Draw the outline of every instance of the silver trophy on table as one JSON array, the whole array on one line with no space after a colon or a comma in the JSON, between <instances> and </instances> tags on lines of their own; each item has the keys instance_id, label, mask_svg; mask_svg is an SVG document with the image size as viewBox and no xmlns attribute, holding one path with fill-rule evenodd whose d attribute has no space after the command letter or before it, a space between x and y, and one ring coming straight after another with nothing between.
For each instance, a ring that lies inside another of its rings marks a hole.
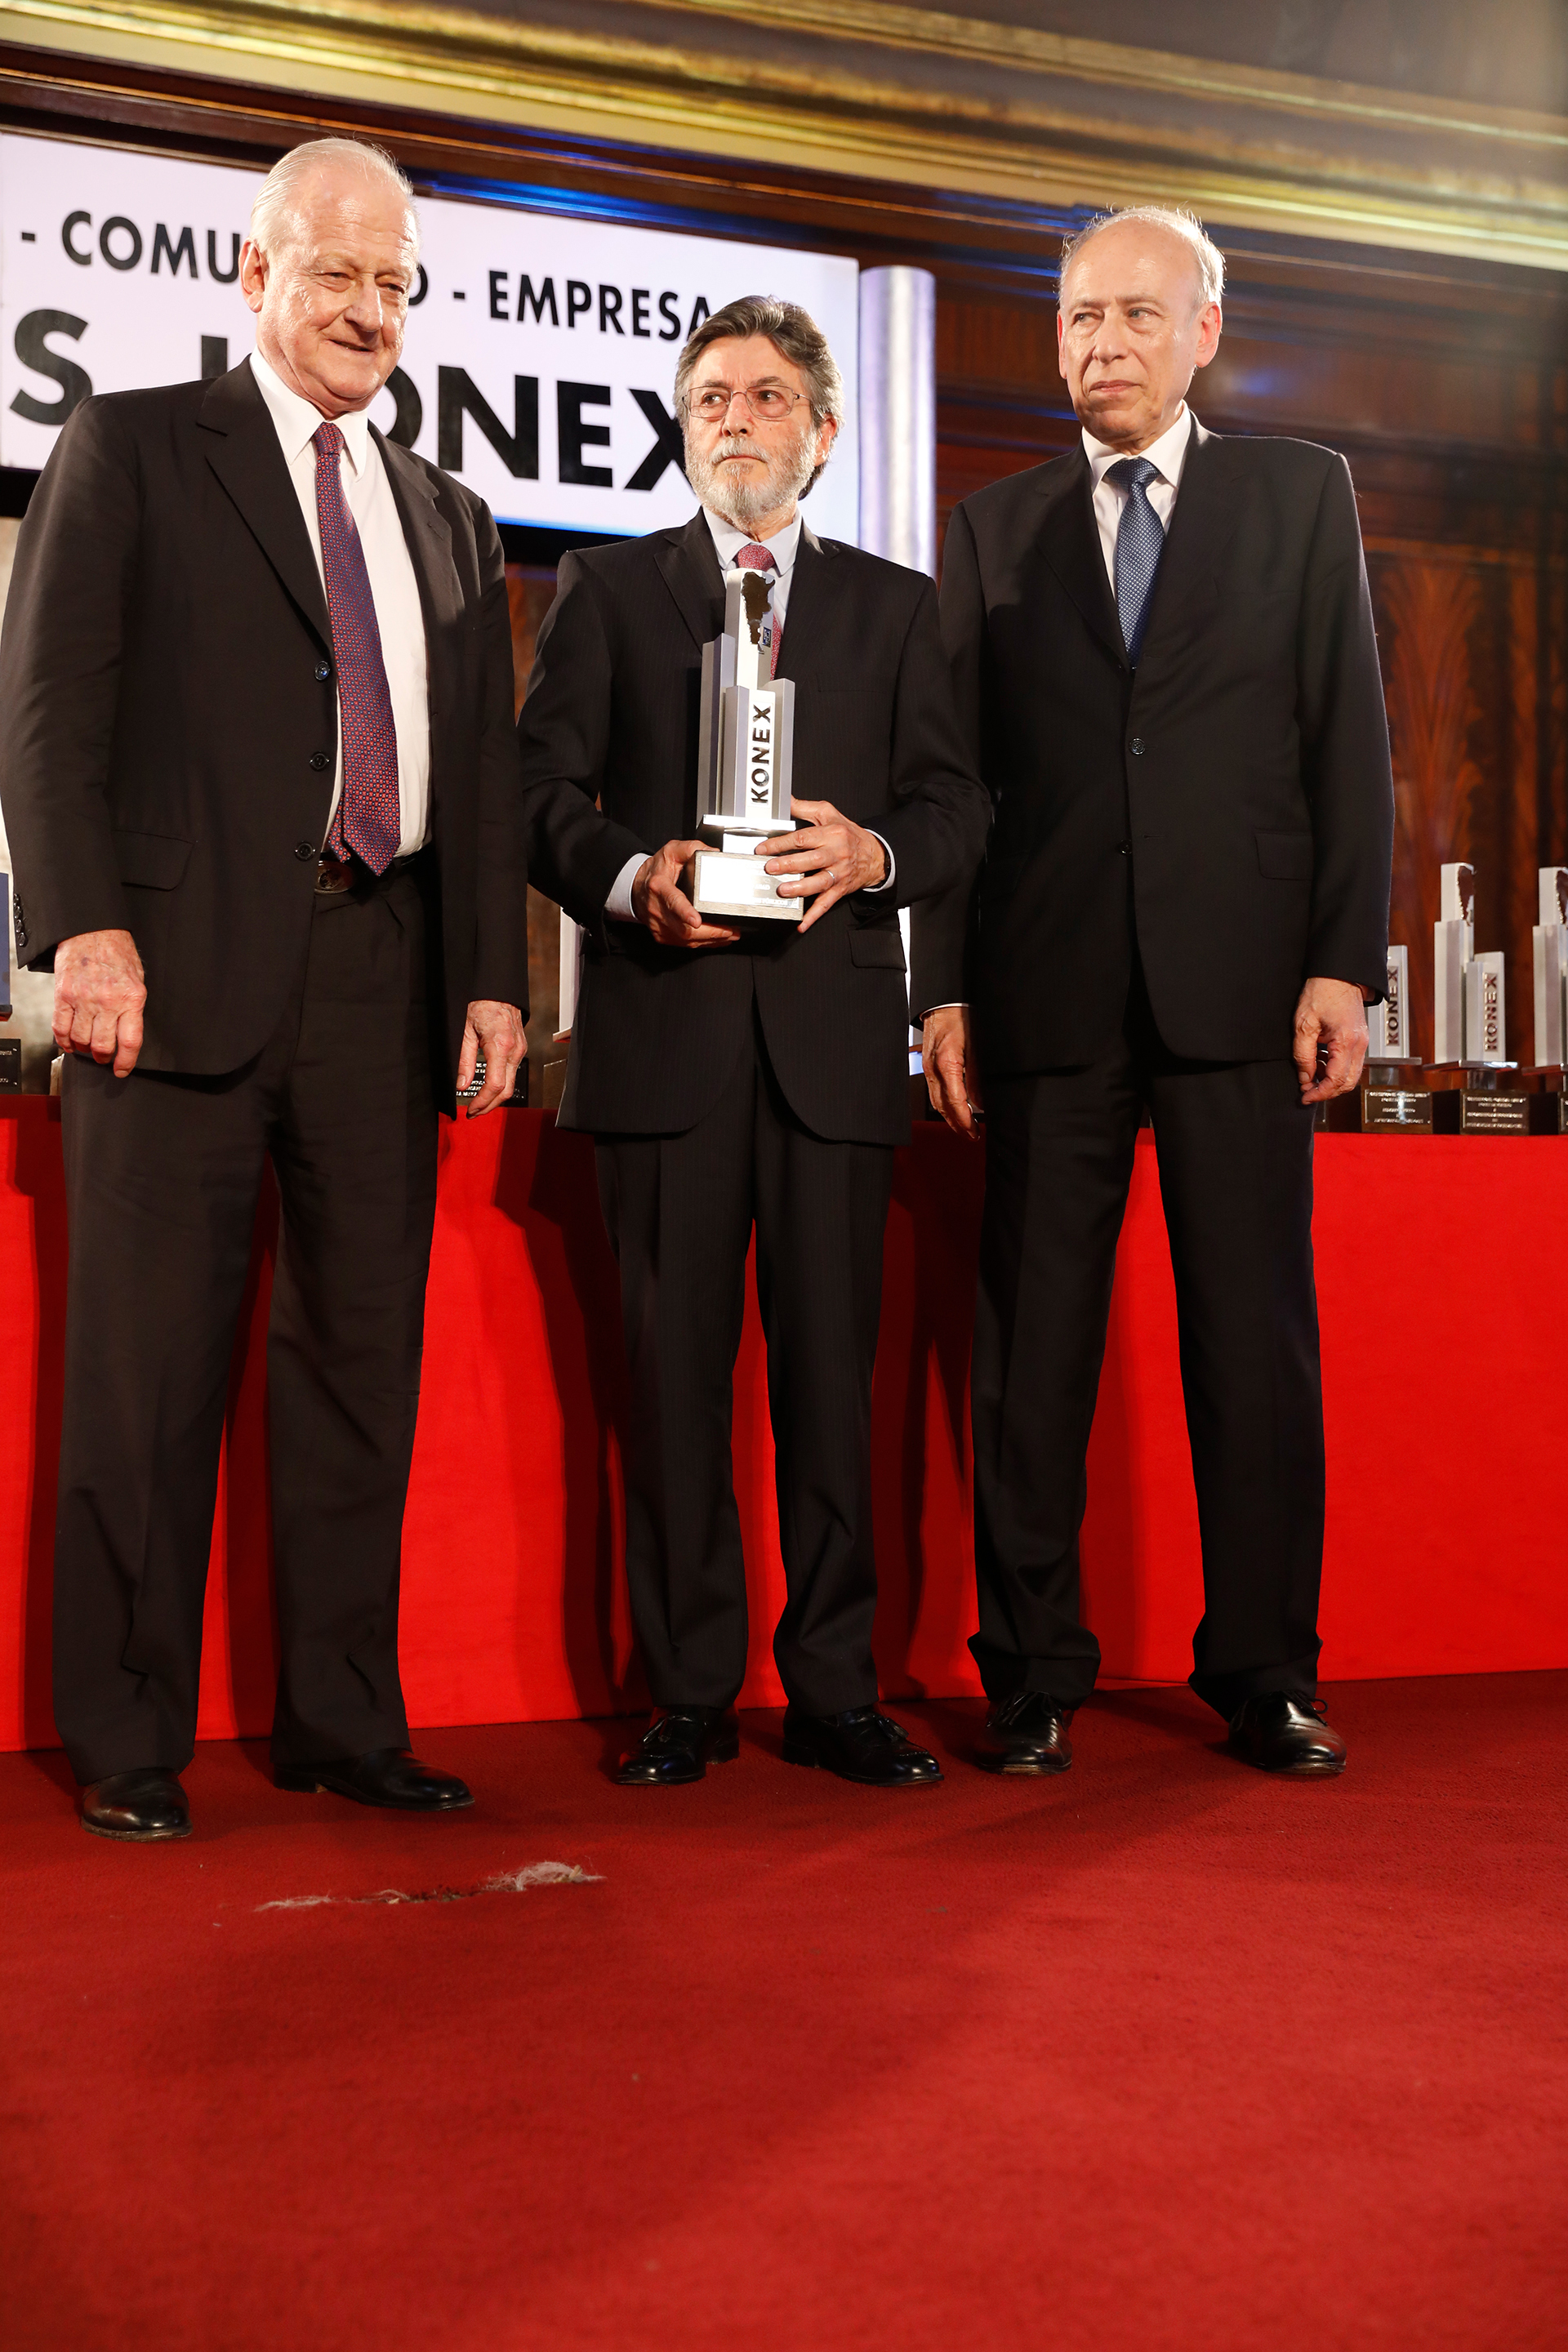
<instances>
[{"instance_id":1,"label":"silver trophy on table","mask_svg":"<svg viewBox=\"0 0 1568 2352\"><path fill-rule=\"evenodd\" d=\"M1387 948L1384 1000L1367 1009L1369 1045L1360 1093L1359 1123L1363 1132L1431 1132L1433 1100L1422 1079L1421 1066L1412 1045L1408 947L1393 943ZM1353 1110L1340 1123L1353 1124Z\"/></svg>"},{"instance_id":2,"label":"silver trophy on table","mask_svg":"<svg viewBox=\"0 0 1568 2352\"><path fill-rule=\"evenodd\" d=\"M797 896L783 898L756 851L759 842L795 829L791 812L795 683L773 677L780 630L772 575L754 570L731 570L725 576L724 633L703 648L698 772L699 830L705 842L683 871L682 887L699 914L719 919L800 920L806 902Z\"/></svg>"},{"instance_id":3,"label":"silver trophy on table","mask_svg":"<svg viewBox=\"0 0 1568 2352\"><path fill-rule=\"evenodd\" d=\"M1562 1069L1568 1061L1568 867L1548 866L1538 869L1539 920L1532 930L1535 1063L1541 1068Z\"/></svg>"},{"instance_id":4,"label":"silver trophy on table","mask_svg":"<svg viewBox=\"0 0 1568 2352\"><path fill-rule=\"evenodd\" d=\"M1438 1132L1527 1135L1532 1124L1530 1096L1507 1052L1505 959L1500 950L1478 953L1474 948L1475 869L1467 863L1441 866L1439 917L1435 926L1435 1034L1433 1127Z\"/></svg>"},{"instance_id":5,"label":"silver trophy on table","mask_svg":"<svg viewBox=\"0 0 1568 2352\"><path fill-rule=\"evenodd\" d=\"M1568 1133L1568 1087L1564 1087L1568 1059L1568 867L1552 866L1538 868L1539 920L1532 930L1535 1066L1532 1075L1542 1090L1533 1107L1537 1132Z\"/></svg>"}]
</instances>

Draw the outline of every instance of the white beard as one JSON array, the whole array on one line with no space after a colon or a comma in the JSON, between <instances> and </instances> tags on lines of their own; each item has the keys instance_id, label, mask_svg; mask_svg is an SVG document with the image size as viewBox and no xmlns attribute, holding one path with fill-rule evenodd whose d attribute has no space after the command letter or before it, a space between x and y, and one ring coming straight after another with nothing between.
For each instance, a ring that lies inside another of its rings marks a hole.
<instances>
[{"instance_id":1,"label":"white beard","mask_svg":"<svg viewBox=\"0 0 1568 2352\"><path fill-rule=\"evenodd\" d=\"M800 493L816 469L815 426L808 425L799 436L793 448L785 446L775 453L761 478L740 477L733 468L720 462L725 456L755 446L731 436L721 440L708 457L699 454L688 439L686 464L687 476L701 504L738 529L749 531L756 521L790 504Z\"/></svg>"}]
</instances>

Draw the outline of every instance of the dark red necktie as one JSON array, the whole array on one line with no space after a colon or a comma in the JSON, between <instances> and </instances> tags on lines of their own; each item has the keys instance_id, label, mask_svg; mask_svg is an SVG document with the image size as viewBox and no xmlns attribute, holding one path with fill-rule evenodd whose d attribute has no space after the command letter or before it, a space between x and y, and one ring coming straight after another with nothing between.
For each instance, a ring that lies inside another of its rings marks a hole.
<instances>
[{"instance_id":1,"label":"dark red necktie","mask_svg":"<svg viewBox=\"0 0 1568 2352\"><path fill-rule=\"evenodd\" d=\"M352 850L374 874L382 875L398 852L402 828L395 728L374 605L362 544L343 491L340 462L345 438L335 423L323 422L315 433L317 506L323 570L337 680L342 744L342 792L325 847L340 859Z\"/></svg>"},{"instance_id":2,"label":"dark red necktie","mask_svg":"<svg viewBox=\"0 0 1568 2352\"><path fill-rule=\"evenodd\" d=\"M775 558L764 544L759 542L747 542L737 551L734 560L735 568L777 572ZM771 611L765 632L769 659L768 674L771 678L776 673L783 632L782 622L775 609Z\"/></svg>"}]
</instances>

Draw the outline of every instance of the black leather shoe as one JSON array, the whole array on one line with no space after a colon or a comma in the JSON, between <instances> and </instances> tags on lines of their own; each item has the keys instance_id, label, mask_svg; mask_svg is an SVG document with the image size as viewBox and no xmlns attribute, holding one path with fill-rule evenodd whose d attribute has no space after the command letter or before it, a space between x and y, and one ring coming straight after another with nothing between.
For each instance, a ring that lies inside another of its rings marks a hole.
<instances>
[{"instance_id":1,"label":"black leather shoe","mask_svg":"<svg viewBox=\"0 0 1568 2352\"><path fill-rule=\"evenodd\" d=\"M738 1728L721 1707L693 1707L666 1709L657 1713L636 1748L624 1756L615 1778L621 1786L679 1785L703 1779L708 1762L731 1760L739 1754Z\"/></svg>"},{"instance_id":2,"label":"black leather shoe","mask_svg":"<svg viewBox=\"0 0 1568 2352\"><path fill-rule=\"evenodd\" d=\"M935 1758L913 1744L900 1726L870 1706L827 1717L812 1716L793 1705L786 1708L784 1727L784 1757L792 1763L826 1769L851 1781L881 1787L933 1785L943 1778Z\"/></svg>"},{"instance_id":3,"label":"black leather shoe","mask_svg":"<svg viewBox=\"0 0 1568 2352\"><path fill-rule=\"evenodd\" d=\"M1002 1773L1037 1776L1064 1773L1071 1765L1072 1752L1068 1734L1073 1710L1064 1707L1047 1692L1021 1690L992 1704L987 1714L984 1734L975 1752L975 1761L984 1769Z\"/></svg>"},{"instance_id":4,"label":"black leather shoe","mask_svg":"<svg viewBox=\"0 0 1568 2352\"><path fill-rule=\"evenodd\" d=\"M458 1779L428 1767L405 1750L388 1748L371 1751L360 1757L297 1767L274 1767L275 1784L280 1789L293 1791L337 1793L365 1804L417 1812L446 1812L469 1807L474 1801L469 1789Z\"/></svg>"},{"instance_id":5,"label":"black leather shoe","mask_svg":"<svg viewBox=\"0 0 1568 2352\"><path fill-rule=\"evenodd\" d=\"M152 1842L182 1839L192 1834L187 1799L175 1773L158 1768L146 1768L111 1775L82 1790L81 1818L84 1828L98 1835L123 1841Z\"/></svg>"},{"instance_id":6,"label":"black leather shoe","mask_svg":"<svg viewBox=\"0 0 1568 2352\"><path fill-rule=\"evenodd\" d=\"M1245 1700L1230 1721L1228 1744L1234 1752L1262 1770L1300 1777L1337 1775L1345 1768L1345 1741L1327 1724L1321 1702L1281 1691L1256 1696Z\"/></svg>"}]
</instances>

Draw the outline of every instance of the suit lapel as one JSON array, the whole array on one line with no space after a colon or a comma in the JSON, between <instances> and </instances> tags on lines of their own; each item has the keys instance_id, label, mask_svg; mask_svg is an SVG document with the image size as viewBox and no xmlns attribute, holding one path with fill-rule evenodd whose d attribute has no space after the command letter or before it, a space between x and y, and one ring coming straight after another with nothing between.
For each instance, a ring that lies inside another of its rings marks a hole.
<instances>
[{"instance_id":1,"label":"suit lapel","mask_svg":"<svg viewBox=\"0 0 1568 2352\"><path fill-rule=\"evenodd\" d=\"M776 674L799 682L819 659L822 647L833 639L833 622L843 574L833 546L824 547L808 527L803 525L790 583L787 608Z\"/></svg>"},{"instance_id":2,"label":"suit lapel","mask_svg":"<svg viewBox=\"0 0 1568 2352\"><path fill-rule=\"evenodd\" d=\"M323 587L300 505L273 423L247 361L215 381L198 414L197 424L210 436L207 461L322 646L330 651L331 635Z\"/></svg>"},{"instance_id":3,"label":"suit lapel","mask_svg":"<svg viewBox=\"0 0 1568 2352\"><path fill-rule=\"evenodd\" d=\"M723 626L723 583L710 531L701 509L683 529L655 537L654 556L667 586L695 643L701 647L721 634Z\"/></svg>"},{"instance_id":4,"label":"suit lapel","mask_svg":"<svg viewBox=\"0 0 1568 2352\"><path fill-rule=\"evenodd\" d=\"M1211 583L1239 518L1238 502L1229 493L1228 444L1202 428L1195 416L1153 593L1153 602L1140 656L1141 669L1167 644L1185 635L1196 614L1206 614L1213 599Z\"/></svg>"},{"instance_id":5,"label":"suit lapel","mask_svg":"<svg viewBox=\"0 0 1568 2352\"><path fill-rule=\"evenodd\" d=\"M1091 470L1080 444L1047 491L1047 503L1037 542L1039 551L1079 612L1090 632L1121 667L1127 667L1126 653L1094 515Z\"/></svg>"}]
</instances>

